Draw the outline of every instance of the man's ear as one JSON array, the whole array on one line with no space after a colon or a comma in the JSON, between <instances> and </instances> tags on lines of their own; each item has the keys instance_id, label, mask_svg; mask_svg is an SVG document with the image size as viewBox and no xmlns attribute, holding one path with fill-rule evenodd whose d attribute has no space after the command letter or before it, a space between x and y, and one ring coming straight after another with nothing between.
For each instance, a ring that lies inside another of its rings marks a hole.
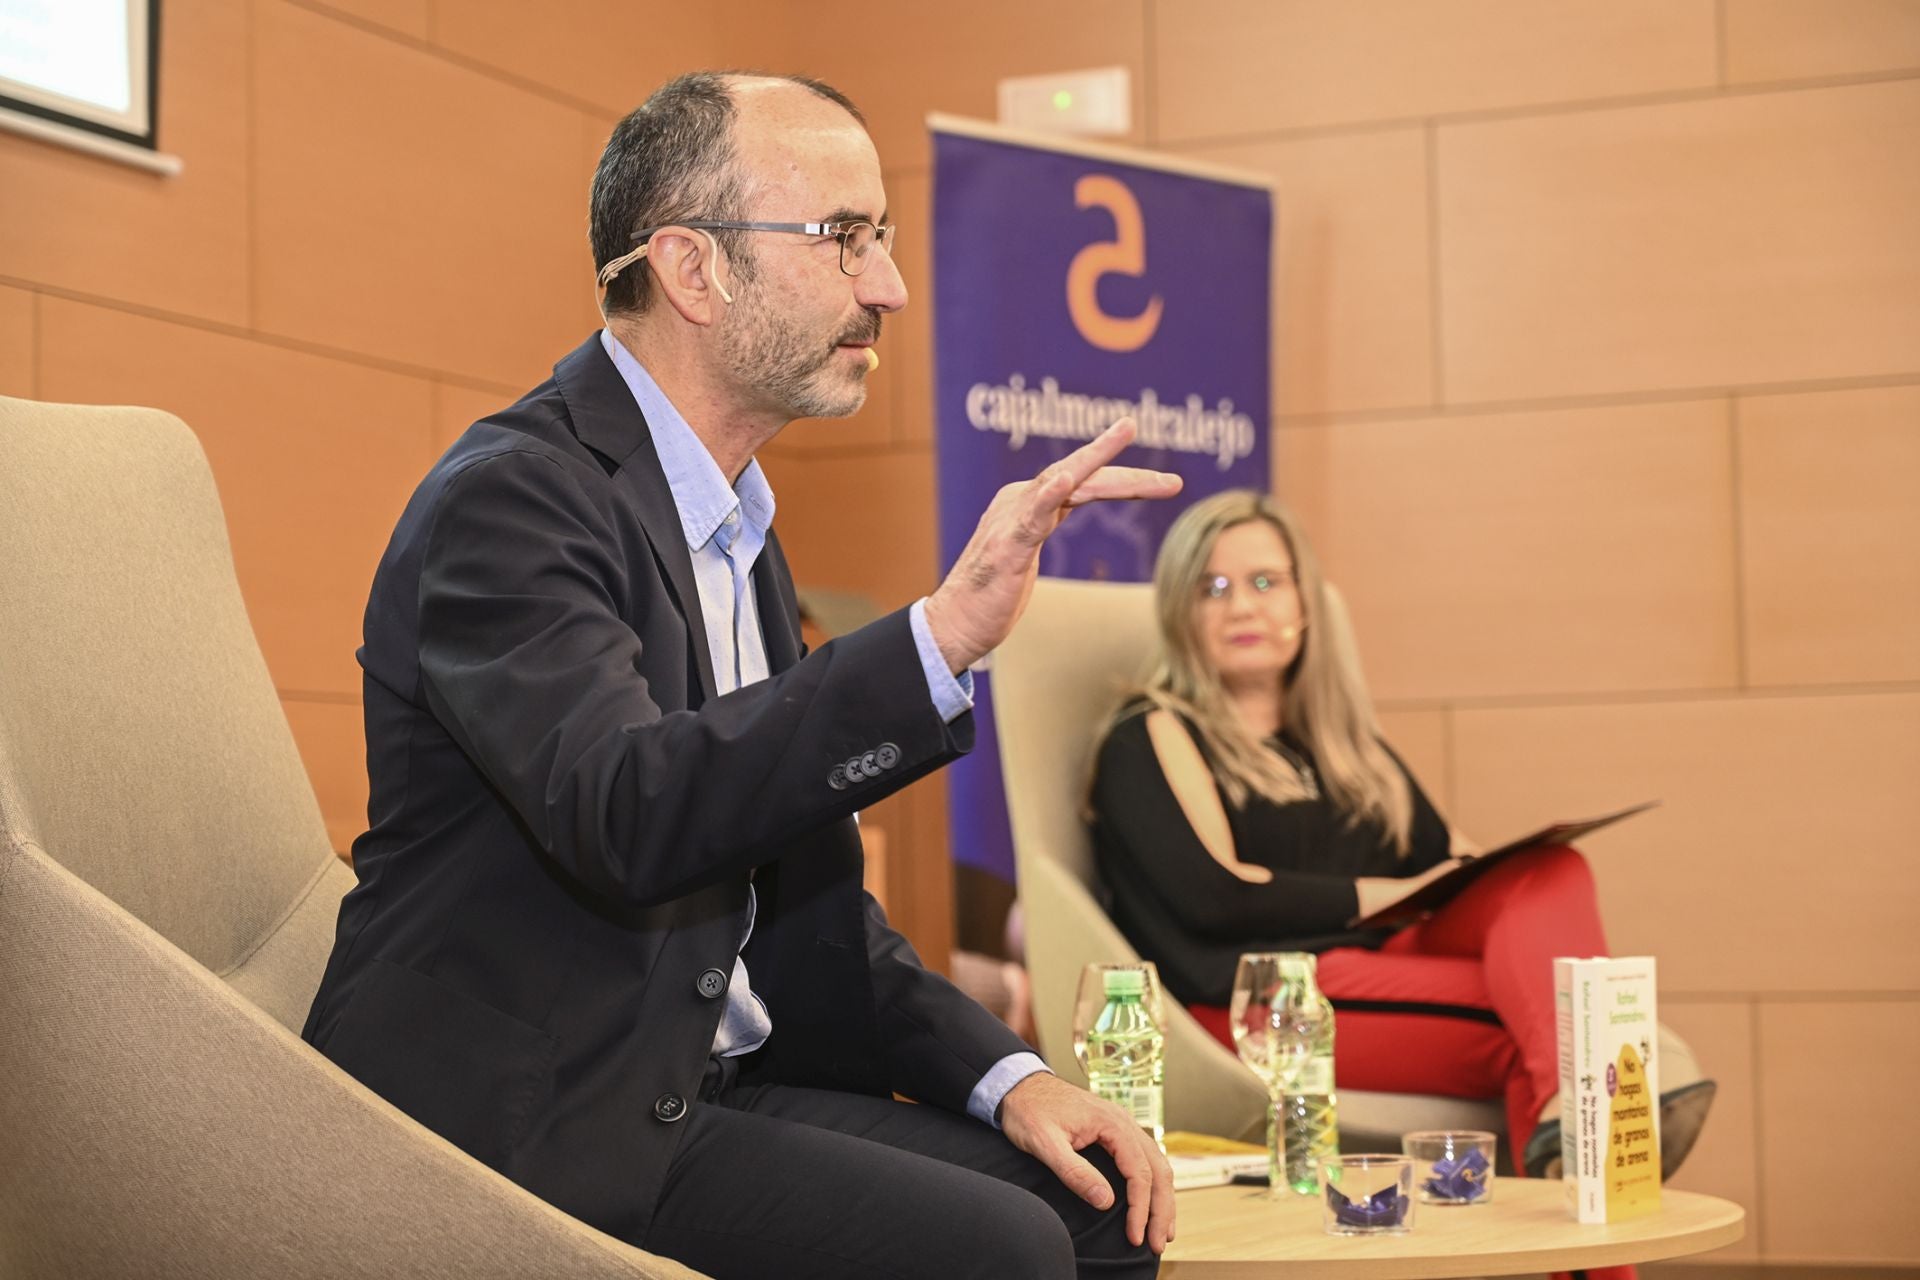
<instances>
[{"instance_id":1,"label":"man's ear","mask_svg":"<svg viewBox=\"0 0 1920 1280\"><path fill-rule=\"evenodd\" d=\"M732 300L719 275L725 269L716 263L717 243L710 234L667 225L655 231L649 239L649 252L645 260L663 297L687 321L704 326L715 323L721 315L721 303Z\"/></svg>"}]
</instances>

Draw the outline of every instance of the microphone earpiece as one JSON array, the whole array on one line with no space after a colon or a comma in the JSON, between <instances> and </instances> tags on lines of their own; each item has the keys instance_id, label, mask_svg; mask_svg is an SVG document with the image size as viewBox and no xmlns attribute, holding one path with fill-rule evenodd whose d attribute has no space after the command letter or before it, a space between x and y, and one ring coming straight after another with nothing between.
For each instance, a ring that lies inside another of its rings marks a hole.
<instances>
[{"instance_id":1,"label":"microphone earpiece","mask_svg":"<svg viewBox=\"0 0 1920 1280\"><path fill-rule=\"evenodd\" d=\"M880 364L880 358L877 352L873 347L869 346L865 350L869 374L877 369Z\"/></svg>"},{"instance_id":2,"label":"microphone earpiece","mask_svg":"<svg viewBox=\"0 0 1920 1280\"><path fill-rule=\"evenodd\" d=\"M716 240L711 231L704 232L709 241L711 254L709 276L715 288L730 306L735 300L726 288L719 274L719 253Z\"/></svg>"}]
</instances>

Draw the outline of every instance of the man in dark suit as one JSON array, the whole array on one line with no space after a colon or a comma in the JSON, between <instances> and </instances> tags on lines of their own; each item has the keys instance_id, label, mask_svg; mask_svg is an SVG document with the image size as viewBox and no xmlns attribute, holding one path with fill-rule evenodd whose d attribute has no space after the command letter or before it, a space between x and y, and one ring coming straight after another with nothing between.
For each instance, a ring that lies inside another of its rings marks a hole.
<instances>
[{"instance_id":1,"label":"man in dark suit","mask_svg":"<svg viewBox=\"0 0 1920 1280\"><path fill-rule=\"evenodd\" d=\"M516 404L472 426L428 474L403 515L371 589L363 649L371 816L306 1037L348 1071L452 1142L589 1224L718 1276L1151 1275L1173 1225L1166 1161L1118 1109L1054 1078L1024 1044L920 961L863 891L855 812L967 750L972 736L966 669L1002 640L1022 610L1042 542L1074 504L1170 494L1177 478L1106 465L1132 437L1124 424L993 502L953 573L927 598L802 657L792 584L771 524L774 498L752 454L793 418L850 413L860 405L882 315L904 306L875 150L850 102L811 80L702 75L675 80L615 128L593 185L592 234L609 323Z\"/></svg>"}]
</instances>

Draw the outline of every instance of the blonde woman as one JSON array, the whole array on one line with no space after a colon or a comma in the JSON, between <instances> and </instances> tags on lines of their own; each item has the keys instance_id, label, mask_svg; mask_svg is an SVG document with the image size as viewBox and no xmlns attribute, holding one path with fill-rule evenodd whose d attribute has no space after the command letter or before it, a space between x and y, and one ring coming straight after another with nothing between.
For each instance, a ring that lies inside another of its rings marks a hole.
<instances>
[{"instance_id":1,"label":"blonde woman","mask_svg":"<svg viewBox=\"0 0 1920 1280\"><path fill-rule=\"evenodd\" d=\"M1163 543L1153 580L1161 644L1141 692L1120 709L1099 750L1091 801L1095 846L1116 921L1140 952L1157 963L1167 988L1228 1044L1226 1009L1237 955L1256 949L1318 952L1320 984L1336 1008L1339 1083L1353 1089L1505 1098L1511 1141L1537 1173L1558 1153L1557 1122L1527 1147L1544 1113L1557 1110L1558 1071L1551 957L1607 954L1591 874L1571 848L1538 850L1495 866L1429 919L1397 931L1355 931L1347 922L1404 896L1473 850L1446 823L1404 764L1380 738L1345 613L1292 514L1263 494L1237 490L1199 501L1181 515ZM1678 1115L1665 1108L1668 1172L1691 1145L1713 1091L1709 1084Z\"/></svg>"}]
</instances>

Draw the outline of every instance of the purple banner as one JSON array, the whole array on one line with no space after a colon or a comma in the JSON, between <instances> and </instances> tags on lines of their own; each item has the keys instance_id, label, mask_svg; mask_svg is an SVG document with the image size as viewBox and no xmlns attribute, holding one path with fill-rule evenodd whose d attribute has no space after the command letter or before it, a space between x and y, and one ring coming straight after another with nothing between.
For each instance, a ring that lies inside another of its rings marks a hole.
<instances>
[{"instance_id":1,"label":"purple banner","mask_svg":"<svg viewBox=\"0 0 1920 1280\"><path fill-rule=\"evenodd\" d=\"M1273 214L1270 189L1156 166L1147 154L1137 162L935 129L933 195L937 469L942 565L951 566L997 489L1031 476L1123 416L1136 418L1140 434L1121 462L1179 472L1187 482L1182 498L1170 503L1099 504L1078 512L1048 541L1040 570L1049 576L1145 582L1166 527L1187 502L1226 488L1268 485L1270 240ZM991 676L976 675L977 749L948 770L954 859L1012 882L1014 865L992 720Z\"/></svg>"}]
</instances>

